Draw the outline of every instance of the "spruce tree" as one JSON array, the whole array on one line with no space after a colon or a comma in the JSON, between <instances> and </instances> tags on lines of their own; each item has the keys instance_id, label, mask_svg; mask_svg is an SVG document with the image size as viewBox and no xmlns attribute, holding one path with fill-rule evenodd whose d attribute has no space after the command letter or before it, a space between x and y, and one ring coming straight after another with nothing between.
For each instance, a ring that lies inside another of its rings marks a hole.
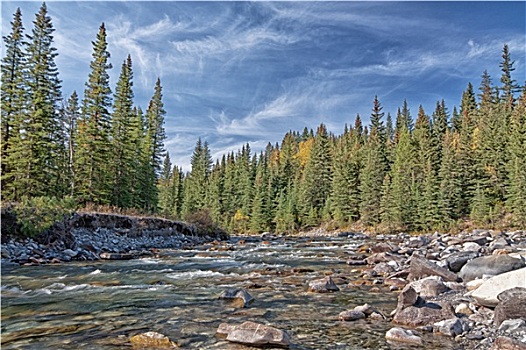
<instances>
[{"instance_id":1,"label":"spruce tree","mask_svg":"<svg viewBox=\"0 0 526 350\"><path fill-rule=\"evenodd\" d=\"M414 166L413 162L414 152L413 146L411 142L411 137L405 125L402 124L398 143L396 147L394 163L390 172L390 183L388 189L384 189L384 193L388 191L389 200L384 200L382 211L388 213L387 216L389 220L388 224L392 225L399 229L405 229L412 228L413 220L415 213L413 199L411 195L413 183L413 176Z\"/></svg>"},{"instance_id":2,"label":"spruce tree","mask_svg":"<svg viewBox=\"0 0 526 350\"><path fill-rule=\"evenodd\" d=\"M111 157L110 141L111 127L111 116L109 110L111 106L111 90L109 84L109 77L108 70L113 67L109 62L110 54L107 50L107 36L104 22L99 28L96 40L92 43L93 47L92 60L90 64L90 71L84 94L82 109L82 116L79 122L78 145L75 168L76 177L75 182L76 193L79 200L83 202L91 202L101 204L109 204L110 202L112 180L108 162Z\"/></svg>"},{"instance_id":3,"label":"spruce tree","mask_svg":"<svg viewBox=\"0 0 526 350\"><path fill-rule=\"evenodd\" d=\"M112 118L112 143L111 147L112 157L112 180L113 184L112 199L112 204L118 207L125 208L132 207L132 190L131 185L132 181L135 153L132 132L132 121L134 117L133 112L133 78L131 57L129 55L122 65L122 67L115 91Z\"/></svg>"},{"instance_id":4,"label":"spruce tree","mask_svg":"<svg viewBox=\"0 0 526 350\"><path fill-rule=\"evenodd\" d=\"M382 187L387 169L385 131L382 120L383 114L381 104L375 95L371 117L371 130L366 143L363 149L363 166L360 173L360 191L361 195L360 208L360 215L362 222L366 225L375 225L379 223L381 219L381 212L380 203L382 191Z\"/></svg>"},{"instance_id":5,"label":"spruce tree","mask_svg":"<svg viewBox=\"0 0 526 350\"><path fill-rule=\"evenodd\" d=\"M173 185L171 177L172 175L172 165L168 151L164 159L161 173L158 184L159 200L159 211L162 215L169 216L172 214L174 205L173 190L172 185Z\"/></svg>"},{"instance_id":6,"label":"spruce tree","mask_svg":"<svg viewBox=\"0 0 526 350\"><path fill-rule=\"evenodd\" d=\"M145 211L153 212L157 211L158 199L157 181L165 152L164 145L164 141L166 138L164 127L164 120L166 113L164 107L161 82L158 77L154 89L154 94L150 100L148 108L146 112L146 124L145 131L144 152L146 161L145 168L146 181L145 184L146 188L145 195Z\"/></svg>"},{"instance_id":7,"label":"spruce tree","mask_svg":"<svg viewBox=\"0 0 526 350\"><path fill-rule=\"evenodd\" d=\"M66 122L67 148L67 159L69 196L74 196L75 192L75 168L74 168L76 156L77 144L77 137L78 121L80 117L80 108L78 96L75 90L73 91L64 108L64 118Z\"/></svg>"},{"instance_id":8,"label":"spruce tree","mask_svg":"<svg viewBox=\"0 0 526 350\"><path fill-rule=\"evenodd\" d=\"M27 50L27 73L25 77L28 94L27 115L16 122L20 131L12 145L8 160L14 160L8 163L12 168L14 173L12 186L16 188L17 196L59 196L63 194L62 181L61 177L66 171L63 163L65 152L64 144L65 138L63 124L59 114L59 102L61 98L60 85L55 59L57 55L56 50L53 46L53 26L44 2L35 17L34 24L31 34L27 36L28 41Z\"/></svg>"},{"instance_id":9,"label":"spruce tree","mask_svg":"<svg viewBox=\"0 0 526 350\"><path fill-rule=\"evenodd\" d=\"M313 213L321 213L326 201L330 194L332 177L331 170L332 157L330 151L329 140L327 130L323 123L318 127L310 155L306 162L302 180L300 186L300 201L302 208L302 214ZM316 221L313 215L311 215L312 220L311 225Z\"/></svg>"},{"instance_id":10,"label":"spruce tree","mask_svg":"<svg viewBox=\"0 0 526 350\"><path fill-rule=\"evenodd\" d=\"M27 105L27 96L25 86L25 69L27 61L27 56L24 50L26 44L24 40L24 29L22 21L22 14L20 8L17 8L11 23L11 31L8 35L3 37L5 55L2 59L1 64L1 109L1 155L2 159L1 166L1 172L2 188L1 195L3 200L11 200L19 198L20 196L15 185L17 174L16 169L22 170L12 165L18 161L17 156L12 154L14 141L16 140L15 144L22 142L23 137L20 132L20 125L24 122ZM21 171L18 175L21 176Z\"/></svg>"},{"instance_id":11,"label":"spruce tree","mask_svg":"<svg viewBox=\"0 0 526 350\"><path fill-rule=\"evenodd\" d=\"M187 177L183 207L183 216L184 216L205 208L208 184L212 163L210 152L206 141L203 143L201 139L199 138L194 149L191 159L191 170Z\"/></svg>"},{"instance_id":12,"label":"spruce tree","mask_svg":"<svg viewBox=\"0 0 526 350\"><path fill-rule=\"evenodd\" d=\"M268 192L269 183L267 161L262 153L257 164L256 176L254 182L254 198L252 204L252 209L250 217L250 231L256 233L266 231L270 229L269 204Z\"/></svg>"},{"instance_id":13,"label":"spruce tree","mask_svg":"<svg viewBox=\"0 0 526 350\"><path fill-rule=\"evenodd\" d=\"M500 66L502 72L501 81L502 85L501 89L502 93L500 97L502 102L503 102L507 111L511 111L514 105L515 100L514 95L515 92L519 91L519 87L514 79L512 79L511 73L516 69L513 67L514 61L512 61L508 46L506 43L503 48L502 55L502 61L499 66Z\"/></svg>"},{"instance_id":14,"label":"spruce tree","mask_svg":"<svg viewBox=\"0 0 526 350\"><path fill-rule=\"evenodd\" d=\"M517 103L511 117L510 128L510 136L508 146L508 162L507 166L508 174L508 181L507 206L514 216L514 220L517 225L524 227L526 224L526 83L522 90L522 94Z\"/></svg>"}]
</instances>

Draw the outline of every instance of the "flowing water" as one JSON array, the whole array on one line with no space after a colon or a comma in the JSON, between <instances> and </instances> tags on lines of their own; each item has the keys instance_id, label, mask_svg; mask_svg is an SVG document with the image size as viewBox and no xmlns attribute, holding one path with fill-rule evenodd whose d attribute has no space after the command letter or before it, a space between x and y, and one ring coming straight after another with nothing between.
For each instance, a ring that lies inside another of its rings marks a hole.
<instances>
[{"instance_id":1,"label":"flowing water","mask_svg":"<svg viewBox=\"0 0 526 350\"><path fill-rule=\"evenodd\" d=\"M395 349L384 340L385 332L394 325L386 321L362 320L351 322L338 321L338 313L368 303L387 314L396 307L397 294L382 286L375 292L370 285L356 286L351 284L359 278L361 268L345 265L347 258L362 242L345 238L326 237L312 239L304 238L277 239L266 242L257 240L218 246L206 245L189 250L162 250L158 257L123 261L76 262L59 265L2 267L1 311L2 349L130 349L129 337L142 332L155 331L164 334L184 348L193 349L247 349L247 347L229 343L215 336L215 331L221 322L237 324L248 320L268 324L289 332L293 342L291 349ZM217 298L220 292L233 287L245 288L256 299L248 308L240 308ZM323 277L330 273L341 290L335 293L319 294L307 292L308 281ZM456 349L454 343L446 338L424 335L427 349Z\"/></svg>"}]
</instances>

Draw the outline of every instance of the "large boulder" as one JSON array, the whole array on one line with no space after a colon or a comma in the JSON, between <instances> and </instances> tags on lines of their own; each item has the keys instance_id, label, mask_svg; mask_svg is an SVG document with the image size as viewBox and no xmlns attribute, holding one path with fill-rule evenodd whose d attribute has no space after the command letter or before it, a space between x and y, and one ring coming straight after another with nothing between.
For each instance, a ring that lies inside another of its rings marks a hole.
<instances>
[{"instance_id":1,"label":"large boulder","mask_svg":"<svg viewBox=\"0 0 526 350\"><path fill-rule=\"evenodd\" d=\"M482 283L477 289L472 292L471 296L480 304L487 307L494 307L499 303L498 296L501 293L507 290L517 287L522 288L526 288L526 268L523 268L500 274L489 279Z\"/></svg>"},{"instance_id":2,"label":"large boulder","mask_svg":"<svg viewBox=\"0 0 526 350\"><path fill-rule=\"evenodd\" d=\"M466 263L459 272L459 276L463 279L464 282L480 278L485 275L491 275L493 276L503 274L503 273L515 270L520 269L526 266L523 260L514 258L507 255L492 255L488 256L484 256L476 258Z\"/></svg>"},{"instance_id":3,"label":"large boulder","mask_svg":"<svg viewBox=\"0 0 526 350\"><path fill-rule=\"evenodd\" d=\"M494 316L494 321L497 326L501 325L503 321L510 319L526 319L526 288L520 288L516 287L502 292L496 298L501 302L496 306Z\"/></svg>"},{"instance_id":4,"label":"large boulder","mask_svg":"<svg viewBox=\"0 0 526 350\"><path fill-rule=\"evenodd\" d=\"M308 291L313 292L322 293L326 293L338 291L340 290L336 285L330 276L324 278L312 281L309 284Z\"/></svg>"},{"instance_id":5,"label":"large boulder","mask_svg":"<svg viewBox=\"0 0 526 350\"><path fill-rule=\"evenodd\" d=\"M240 343L247 345L259 347L269 347L267 346L288 348L291 342L290 337L286 332L273 327L253 322L248 321L238 325L221 324L216 332L220 336L226 336L226 340L231 342Z\"/></svg>"}]
</instances>

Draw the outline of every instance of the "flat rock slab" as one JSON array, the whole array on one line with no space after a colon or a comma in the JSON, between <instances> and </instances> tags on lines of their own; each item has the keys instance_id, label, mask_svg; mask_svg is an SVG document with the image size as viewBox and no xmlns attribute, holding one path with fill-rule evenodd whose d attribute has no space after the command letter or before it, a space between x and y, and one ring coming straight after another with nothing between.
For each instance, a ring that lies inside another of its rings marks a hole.
<instances>
[{"instance_id":1,"label":"flat rock slab","mask_svg":"<svg viewBox=\"0 0 526 350\"><path fill-rule=\"evenodd\" d=\"M526 268L522 268L520 269L500 274L489 279L482 283L477 289L472 292L471 296L480 304L487 307L495 307L499 302L498 295L507 290L518 287L521 288L526 288Z\"/></svg>"},{"instance_id":2,"label":"flat rock slab","mask_svg":"<svg viewBox=\"0 0 526 350\"><path fill-rule=\"evenodd\" d=\"M492 255L488 256L484 256L476 258L466 263L459 272L459 276L463 279L464 282L473 280L478 278L482 278L483 275L491 275L493 276L503 274L503 273L515 270L520 269L526 266L522 260L514 258L508 255Z\"/></svg>"},{"instance_id":3,"label":"flat rock slab","mask_svg":"<svg viewBox=\"0 0 526 350\"><path fill-rule=\"evenodd\" d=\"M417 255L413 255L411 258L409 279L414 280L419 279L430 276L437 276L441 277L445 281L449 281L454 282L458 280L457 274L430 261L425 258L421 257Z\"/></svg>"},{"instance_id":4,"label":"flat rock slab","mask_svg":"<svg viewBox=\"0 0 526 350\"><path fill-rule=\"evenodd\" d=\"M217 334L221 336L226 335L226 340L231 342L240 343L247 345L259 347L267 347L269 346L285 348L289 348L290 344L290 336L285 332L276 328L269 326L249 321L248 321L238 325L230 325L223 323L218 327Z\"/></svg>"}]
</instances>

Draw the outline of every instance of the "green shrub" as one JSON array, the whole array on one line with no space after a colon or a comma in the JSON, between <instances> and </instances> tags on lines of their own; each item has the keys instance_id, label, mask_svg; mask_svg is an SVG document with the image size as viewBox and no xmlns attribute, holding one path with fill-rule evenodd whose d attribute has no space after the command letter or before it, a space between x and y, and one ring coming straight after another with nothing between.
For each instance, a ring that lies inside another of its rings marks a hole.
<instances>
[{"instance_id":1,"label":"green shrub","mask_svg":"<svg viewBox=\"0 0 526 350\"><path fill-rule=\"evenodd\" d=\"M72 197L65 197L59 199L55 197L37 197L29 198L25 197L19 204L15 206L14 210L22 235L29 237L34 237L48 229L56 222L64 220L74 212L77 204Z\"/></svg>"}]
</instances>

